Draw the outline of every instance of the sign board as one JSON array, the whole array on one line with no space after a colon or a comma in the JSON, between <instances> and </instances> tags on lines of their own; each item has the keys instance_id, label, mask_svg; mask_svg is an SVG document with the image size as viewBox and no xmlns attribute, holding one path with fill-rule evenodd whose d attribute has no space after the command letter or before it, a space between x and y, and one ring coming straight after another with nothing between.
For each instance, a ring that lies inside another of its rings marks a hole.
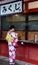
<instances>
[{"instance_id":1,"label":"sign board","mask_svg":"<svg viewBox=\"0 0 38 65\"><path fill-rule=\"evenodd\" d=\"M1 5L1 15L13 14L22 12L22 1L17 1L19 2L15 2L7 4Z\"/></svg>"},{"instance_id":2,"label":"sign board","mask_svg":"<svg viewBox=\"0 0 38 65\"><path fill-rule=\"evenodd\" d=\"M38 1L33 1L35 2L29 2L28 5L28 9L33 9L38 8Z\"/></svg>"}]
</instances>

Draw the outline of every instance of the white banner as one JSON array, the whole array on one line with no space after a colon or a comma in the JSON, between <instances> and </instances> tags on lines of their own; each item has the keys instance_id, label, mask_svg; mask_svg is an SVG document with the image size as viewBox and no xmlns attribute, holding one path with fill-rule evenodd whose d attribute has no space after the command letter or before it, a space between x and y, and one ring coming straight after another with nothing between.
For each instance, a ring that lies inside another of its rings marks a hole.
<instances>
[{"instance_id":1,"label":"white banner","mask_svg":"<svg viewBox=\"0 0 38 65\"><path fill-rule=\"evenodd\" d=\"M13 14L22 12L22 1L18 1L18 2L11 3L9 4L1 5L1 15Z\"/></svg>"},{"instance_id":2,"label":"white banner","mask_svg":"<svg viewBox=\"0 0 38 65\"><path fill-rule=\"evenodd\" d=\"M28 9L31 9L38 8L38 1L33 1L35 2L29 2L28 5Z\"/></svg>"}]
</instances>

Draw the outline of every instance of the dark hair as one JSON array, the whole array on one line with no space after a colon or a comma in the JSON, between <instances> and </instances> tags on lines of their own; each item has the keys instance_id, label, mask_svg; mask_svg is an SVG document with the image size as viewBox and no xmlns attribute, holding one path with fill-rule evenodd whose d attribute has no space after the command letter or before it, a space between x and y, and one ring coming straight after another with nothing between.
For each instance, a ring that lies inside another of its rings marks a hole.
<instances>
[{"instance_id":1,"label":"dark hair","mask_svg":"<svg viewBox=\"0 0 38 65\"><path fill-rule=\"evenodd\" d=\"M12 25L10 27L9 25L9 30L13 28L15 29L15 27L16 26Z\"/></svg>"}]
</instances>

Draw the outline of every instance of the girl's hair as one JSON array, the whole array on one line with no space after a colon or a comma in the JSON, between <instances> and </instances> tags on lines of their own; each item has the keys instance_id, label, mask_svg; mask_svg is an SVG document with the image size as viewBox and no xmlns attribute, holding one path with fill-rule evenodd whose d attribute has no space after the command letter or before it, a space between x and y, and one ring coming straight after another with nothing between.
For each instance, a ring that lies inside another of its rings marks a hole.
<instances>
[{"instance_id":1,"label":"girl's hair","mask_svg":"<svg viewBox=\"0 0 38 65\"><path fill-rule=\"evenodd\" d=\"M10 27L9 25L9 30L13 28L15 29L15 27L16 26L12 25Z\"/></svg>"}]
</instances>

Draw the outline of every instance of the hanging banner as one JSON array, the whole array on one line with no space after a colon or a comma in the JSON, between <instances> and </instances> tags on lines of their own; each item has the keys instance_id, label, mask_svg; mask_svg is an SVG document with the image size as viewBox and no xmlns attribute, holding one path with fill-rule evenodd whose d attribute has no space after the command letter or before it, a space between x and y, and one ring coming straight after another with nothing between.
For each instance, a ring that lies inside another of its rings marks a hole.
<instances>
[{"instance_id":1,"label":"hanging banner","mask_svg":"<svg viewBox=\"0 0 38 65\"><path fill-rule=\"evenodd\" d=\"M29 2L28 5L28 9L31 9L38 8L38 1L33 1L35 2Z\"/></svg>"},{"instance_id":2,"label":"hanging banner","mask_svg":"<svg viewBox=\"0 0 38 65\"><path fill-rule=\"evenodd\" d=\"M17 1L19 2L15 2L7 4L1 5L1 15L13 14L22 12L22 1Z\"/></svg>"}]
</instances>

